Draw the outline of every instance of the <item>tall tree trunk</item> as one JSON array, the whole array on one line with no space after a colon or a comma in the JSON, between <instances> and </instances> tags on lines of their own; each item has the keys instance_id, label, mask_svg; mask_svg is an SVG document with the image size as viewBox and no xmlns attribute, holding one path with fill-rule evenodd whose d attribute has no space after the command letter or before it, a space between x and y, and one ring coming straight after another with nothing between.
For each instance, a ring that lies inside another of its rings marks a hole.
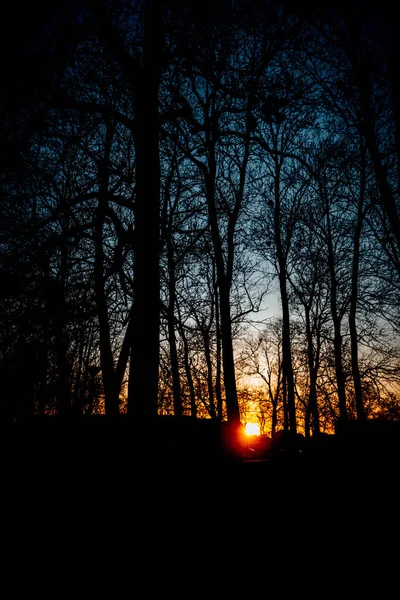
<instances>
[{"instance_id":1,"label":"tall tree trunk","mask_svg":"<svg viewBox=\"0 0 400 600\"><path fill-rule=\"evenodd\" d=\"M215 403L214 398L213 376L213 372L211 356L210 345L210 337L208 329L203 329L202 333L203 335L204 346L205 356L207 368L207 385L208 393L209 413L212 419L216 419Z\"/></svg>"},{"instance_id":2,"label":"tall tree trunk","mask_svg":"<svg viewBox=\"0 0 400 600\"><path fill-rule=\"evenodd\" d=\"M95 263L94 267L95 281L95 291L100 337L100 360L105 400L105 415L116 416L119 412L119 390L115 390L114 371L114 360L111 343L108 309L104 283L104 263L103 230L107 212L109 188L109 161L111 152L114 129L114 125L108 120L106 135L104 155L99 168L99 193L98 204L95 217Z\"/></svg>"},{"instance_id":3,"label":"tall tree trunk","mask_svg":"<svg viewBox=\"0 0 400 600\"><path fill-rule=\"evenodd\" d=\"M307 352L310 383L309 395L307 413L312 416L313 428L313 435L318 435L320 432L320 428L319 415L317 401L317 388L316 388L318 369L318 361L314 357L314 348L311 324L310 315L310 306L304 306L305 310L306 322ZM306 427L306 436L309 435L309 427Z\"/></svg>"},{"instance_id":4,"label":"tall tree trunk","mask_svg":"<svg viewBox=\"0 0 400 600\"><path fill-rule=\"evenodd\" d=\"M188 342L182 326L180 330L180 334L183 341L184 347L184 360L186 376L189 389L190 403L191 411L191 415L193 418L197 418L197 408L195 390L191 368L190 364L189 353L189 347Z\"/></svg>"},{"instance_id":5,"label":"tall tree trunk","mask_svg":"<svg viewBox=\"0 0 400 600\"><path fill-rule=\"evenodd\" d=\"M222 385L222 378L221 361L222 353L221 342L220 321L220 317L219 302L217 285L215 280L214 292L215 298L215 307L216 329L216 389L217 411L217 418L222 421L223 413Z\"/></svg>"},{"instance_id":6,"label":"tall tree trunk","mask_svg":"<svg viewBox=\"0 0 400 600\"><path fill-rule=\"evenodd\" d=\"M215 197L215 186L217 170L216 166L214 133L207 130L208 162L208 172L204 172L205 180L208 215L215 258L216 276L219 293L219 306L222 352L222 359L227 417L233 426L232 430L234 436L240 436L239 430L240 426L240 413L237 393L232 333L231 309L230 294L233 274L234 254L234 237L236 225L243 199L247 167L250 149L250 132L249 125L247 125L243 158L240 168L240 178L234 208L229 214L227 238L227 254L226 265L223 253Z\"/></svg>"},{"instance_id":7,"label":"tall tree trunk","mask_svg":"<svg viewBox=\"0 0 400 600\"><path fill-rule=\"evenodd\" d=\"M365 151L362 147L362 166L360 192L360 196L357 209L357 221L354 236L351 287L350 307L349 314L349 323L351 346L351 360L355 397L356 411L358 420L362 420L366 417L363 404L361 378L358 357L358 337L356 320L356 316L358 300L358 284L361 234L364 214L363 207L365 188Z\"/></svg>"},{"instance_id":8,"label":"tall tree trunk","mask_svg":"<svg viewBox=\"0 0 400 600\"><path fill-rule=\"evenodd\" d=\"M84 360L85 336L83 327L81 327L78 336L78 363L76 369L74 382L73 403L73 409L76 414L82 414L83 407L81 403L82 381L83 370L84 364Z\"/></svg>"},{"instance_id":9,"label":"tall tree trunk","mask_svg":"<svg viewBox=\"0 0 400 600\"><path fill-rule=\"evenodd\" d=\"M169 290L169 299L167 309L167 317L168 337L170 352L172 379L172 384L174 411L174 416L181 416L183 413L178 357L175 333L175 287L176 283L175 278L175 267L171 236L168 236L167 243L168 277L169 276L168 286Z\"/></svg>"},{"instance_id":10,"label":"tall tree trunk","mask_svg":"<svg viewBox=\"0 0 400 600\"><path fill-rule=\"evenodd\" d=\"M237 394L235 372L231 325L230 288L231 284L225 272L225 267L219 230L215 199L215 185L216 167L212 151L210 154L210 171L206 177L206 189L208 212L210 226L216 263L220 304L222 355L227 415L228 421L235 425L240 425L240 414Z\"/></svg>"},{"instance_id":11,"label":"tall tree trunk","mask_svg":"<svg viewBox=\"0 0 400 600\"><path fill-rule=\"evenodd\" d=\"M128 394L128 412L138 418L153 417L158 413L159 334L160 328L160 288L159 265L160 243L160 178L158 97L161 73L161 58L163 39L161 5L161 0L147 0L145 4L144 27L144 63L141 72L142 76L137 85L135 115L136 192L135 207L135 245L133 326Z\"/></svg>"},{"instance_id":12,"label":"tall tree trunk","mask_svg":"<svg viewBox=\"0 0 400 600\"><path fill-rule=\"evenodd\" d=\"M287 385L287 405L288 427L291 434L295 435L297 431L295 401L294 380L291 349L290 322L289 304L287 290L286 263L286 255L283 248L281 236L280 191L280 167L276 163L276 174L274 184L274 227L275 243L278 265L278 271L280 291L282 311L282 347L283 369L283 379Z\"/></svg>"},{"instance_id":13,"label":"tall tree trunk","mask_svg":"<svg viewBox=\"0 0 400 600\"><path fill-rule=\"evenodd\" d=\"M272 392L271 386L269 383L269 393L272 403L271 431L271 436L272 440L275 437L276 429L278 422L278 406L281 387L283 383L282 380L282 372L281 363L279 363L278 370L276 386L274 395ZM284 415L286 412L286 403L284 398L283 403Z\"/></svg>"},{"instance_id":14,"label":"tall tree trunk","mask_svg":"<svg viewBox=\"0 0 400 600\"><path fill-rule=\"evenodd\" d=\"M289 429L288 407L287 404L287 380L285 376L284 375L284 369L283 358L282 360L282 402L283 406L284 424L284 431L288 431Z\"/></svg>"},{"instance_id":15,"label":"tall tree trunk","mask_svg":"<svg viewBox=\"0 0 400 600\"><path fill-rule=\"evenodd\" d=\"M59 414L63 416L67 415L70 411L71 406L70 389L70 367L68 359L68 335L66 327L67 321L66 285L68 269L68 233L70 217L67 200L64 198L61 246L60 249L60 269L54 300L54 321L56 353L57 369L57 381L56 400Z\"/></svg>"},{"instance_id":16,"label":"tall tree trunk","mask_svg":"<svg viewBox=\"0 0 400 600\"><path fill-rule=\"evenodd\" d=\"M220 292L221 333L222 346L223 352L222 357L227 414L228 420L234 424L240 424L240 416L236 383L232 335L231 326L230 287L226 281L222 281L219 286Z\"/></svg>"},{"instance_id":17,"label":"tall tree trunk","mask_svg":"<svg viewBox=\"0 0 400 600\"><path fill-rule=\"evenodd\" d=\"M187 382L189 388L190 408L190 413L192 418L197 418L197 408L195 388L193 378L191 366L190 361L190 356L189 345L182 320L181 315L179 304L177 302L176 306L178 318L177 325L180 336L183 342L184 358L184 363Z\"/></svg>"},{"instance_id":18,"label":"tall tree trunk","mask_svg":"<svg viewBox=\"0 0 400 600\"><path fill-rule=\"evenodd\" d=\"M337 385L339 414L341 420L347 420L348 416L346 403L345 380L343 368L342 355L341 317L338 313L337 302L337 283L333 245L330 216L328 202L326 202L327 228L328 262L330 277L330 303L331 313L334 329L334 350L335 372Z\"/></svg>"}]
</instances>

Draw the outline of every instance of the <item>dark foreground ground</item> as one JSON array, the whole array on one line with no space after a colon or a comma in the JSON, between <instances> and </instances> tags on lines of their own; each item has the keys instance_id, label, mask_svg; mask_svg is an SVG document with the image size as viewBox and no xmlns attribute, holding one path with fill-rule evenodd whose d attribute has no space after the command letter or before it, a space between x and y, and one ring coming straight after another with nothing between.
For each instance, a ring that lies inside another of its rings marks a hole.
<instances>
[{"instance_id":1,"label":"dark foreground ground","mask_svg":"<svg viewBox=\"0 0 400 600\"><path fill-rule=\"evenodd\" d=\"M188 421L176 429L175 420L157 422L158 431L143 429L135 433L127 421L64 422L47 420L24 423L17 427L3 428L1 438L1 462L4 500L11 506L19 504L26 509L42 502L51 510L66 503L70 510L95 511L101 507L105 515L118 506L132 514L135 510L147 512L157 505L160 512L177 511L179 515L189 515L198 501L201 512L210 516L231 510L242 511L245 506L254 512L289 510L304 511L310 514L319 510L345 511L348 518L367 506L374 513L373 502L387 508L381 517L387 518L390 506L399 502L400 431L390 425L366 431L355 428L297 445L283 445L263 453L234 452L224 436L208 422L194 425Z\"/></svg>"},{"instance_id":2,"label":"dark foreground ground","mask_svg":"<svg viewBox=\"0 0 400 600\"><path fill-rule=\"evenodd\" d=\"M370 592L373 577L379 582L378 598L393 597L389 589L398 572L400 507L398 438L384 437L373 443L363 436L330 438L300 452L293 448L275 451L263 460L237 460L212 441L203 446L193 434L177 438L172 445L170 435L162 440L146 435L128 436L118 428L46 427L5 430L1 438L1 514L4 581L25 590L23 595L42 595L47 586L51 599L80 595L120 598L132 595L147 598L161 595L181 598L214 597L217 572L222 583L219 596L254 595L254 585L281 590L284 597L310 589L320 599L352 595L357 598ZM199 587L208 578L208 587L201 595ZM237 592L242 583L247 591Z\"/></svg>"},{"instance_id":3,"label":"dark foreground ground","mask_svg":"<svg viewBox=\"0 0 400 600\"><path fill-rule=\"evenodd\" d=\"M152 428L134 431L128 421L94 421L87 422L37 421L0 429L2 588L4 598L45 597L56 600L68 597L150 598L247 597L257 595L285 598L304 594L320 600L345 597L386 599L397 595L400 528L400 494L399 490L400 438L388 425L382 433L349 431L299 447L277 448L262 460L239 460L210 423L176 425L174 421L161 421L156 435Z\"/></svg>"}]
</instances>

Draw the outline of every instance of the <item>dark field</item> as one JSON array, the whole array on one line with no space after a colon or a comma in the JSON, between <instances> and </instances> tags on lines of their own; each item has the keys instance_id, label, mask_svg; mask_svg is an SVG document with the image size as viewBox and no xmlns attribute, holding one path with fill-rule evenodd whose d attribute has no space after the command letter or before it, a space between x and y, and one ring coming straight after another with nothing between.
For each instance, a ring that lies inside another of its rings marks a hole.
<instances>
[{"instance_id":1,"label":"dark field","mask_svg":"<svg viewBox=\"0 0 400 600\"><path fill-rule=\"evenodd\" d=\"M334 435L290 445L284 444L259 453L249 452L247 447L239 454L229 442L225 429L210 422L194 423L188 420L177 426L174 419L159 419L136 431L128 419L107 420L99 419L66 421L50 419L32 420L3 428L1 455L5 496L32 497L48 493L61 494L60 501L68 496L100 499L121 497L121 503L132 495L139 502L147 497L153 502L171 504L173 498L181 498L180 503L198 494L211 499L219 496L230 504L251 501L258 507L289 501L309 507L337 499L339 503L365 502L373 496L390 504L399 497L398 487L400 456L400 438L397 424L370 425L368 430L352 425Z\"/></svg>"},{"instance_id":2,"label":"dark field","mask_svg":"<svg viewBox=\"0 0 400 600\"><path fill-rule=\"evenodd\" d=\"M89 580L95 572L97 585L105 570L111 569L128 577L133 573L148 585L155 585L164 568L178 581L188 572L195 582L209 560L226 563L231 576L250 563L254 576L278 577L279 569L285 572L289 565L305 573L313 565L326 581L342 582L368 586L371 567L376 576L377 561L382 559L389 570L383 582L395 572L388 561L396 558L399 529L399 445L397 436L382 438L379 445L359 436L331 438L301 451L279 450L265 460L243 461L228 455L215 438L183 436L172 445L170 436L124 435L119 426L94 427L59 423L50 426L27 426L3 432L1 449L3 546L12 565L21 580L20 565L27 564L51 583L54 575L56 590L80 577L81 570ZM126 592L113 587L109 595L118 597ZM175 568L185 573L175 576ZM344 568L337 572L339 562Z\"/></svg>"}]
</instances>

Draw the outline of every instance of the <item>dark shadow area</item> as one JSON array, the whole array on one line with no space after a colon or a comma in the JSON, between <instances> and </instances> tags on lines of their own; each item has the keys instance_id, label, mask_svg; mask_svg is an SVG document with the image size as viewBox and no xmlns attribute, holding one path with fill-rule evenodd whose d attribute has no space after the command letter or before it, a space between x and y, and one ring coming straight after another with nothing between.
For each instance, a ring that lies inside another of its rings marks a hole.
<instances>
[{"instance_id":1,"label":"dark shadow area","mask_svg":"<svg viewBox=\"0 0 400 600\"><path fill-rule=\"evenodd\" d=\"M287 447L270 455L268 459L250 462L230 453L226 440L226 425L208 421L161 417L137 431L130 417L96 417L64 420L50 417L24 421L1 429L2 517L13 527L34 527L41 536L45 530L56 537L70 528L80 537L89 531L94 540L107 534L122 539L127 535L138 535L152 543L164 536L166 545L181 536L195 544L204 535L208 544L220 543L226 534L232 535L237 528L244 538L248 529L255 538L260 523L266 523L270 531L292 540L311 539L314 534L341 544L353 543L363 535L375 532L385 538L395 524L398 507L398 469L400 454L400 441L397 425L393 429L393 437L363 434L360 442L348 432L303 441L301 452ZM277 549L275 543L267 548L273 555ZM257 553L268 551L263 547Z\"/></svg>"},{"instance_id":2,"label":"dark shadow area","mask_svg":"<svg viewBox=\"0 0 400 600\"><path fill-rule=\"evenodd\" d=\"M65 475L87 479L92 477L105 478L118 478L130 482L139 473L144 473L180 471L188 476L195 468L210 469L220 469L228 465L240 463L242 459L241 453L235 445L231 429L227 423L206 419L178 418L162 416L142 421L138 427L135 420L126 415L115 417L99 415L95 416L62 418L54 416L25 418L15 423L3 424L1 428L1 454L4 471L12 475L19 472L29 475L35 473L44 477L53 476L59 479Z\"/></svg>"},{"instance_id":3,"label":"dark shadow area","mask_svg":"<svg viewBox=\"0 0 400 600\"><path fill-rule=\"evenodd\" d=\"M348 474L352 471L393 471L393 476L397 478L396 469L400 462L400 423L380 420L367 420L364 424L353 421L338 423L335 435L322 434L306 439L300 434L293 438L281 432L272 440L266 436L247 438L243 435L240 447L236 444L234 434L228 423L209 419L195 419L188 417L159 416L142 422L139 427L133 418L126 415L115 417L98 415L94 416L64 418L52 416L27 418L14 423L3 423L1 427L1 461L5 472L20 469L26 473L36 471L55 473L65 471L89 476L93 473L108 475L116 473L127 479L138 470L179 470L186 476L200 467L211 472L220 471L232 466L243 471L268 473L288 470L311 477L323 474L327 478L332 474Z\"/></svg>"}]
</instances>

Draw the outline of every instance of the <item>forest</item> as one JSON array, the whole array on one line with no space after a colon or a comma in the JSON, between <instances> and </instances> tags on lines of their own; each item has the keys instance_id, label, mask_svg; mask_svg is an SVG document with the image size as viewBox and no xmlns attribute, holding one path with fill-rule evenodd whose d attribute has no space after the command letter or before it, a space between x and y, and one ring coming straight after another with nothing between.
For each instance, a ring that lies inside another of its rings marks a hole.
<instances>
[{"instance_id":1,"label":"forest","mask_svg":"<svg viewBox=\"0 0 400 600\"><path fill-rule=\"evenodd\" d=\"M261 432L273 438L279 430L311 436L334 432L337 421L376 419L400 421L400 197L400 109L397 82L399 38L389 3L371 4L369 9L357 2L317 3L306 8L285 0L231 1L190 3L182 0L76 0L51 7L27 8L23 18L14 7L2 34L0 233L0 349L1 419L12 423L33 416L131 415L138 421L158 415L258 424Z\"/></svg>"}]
</instances>

